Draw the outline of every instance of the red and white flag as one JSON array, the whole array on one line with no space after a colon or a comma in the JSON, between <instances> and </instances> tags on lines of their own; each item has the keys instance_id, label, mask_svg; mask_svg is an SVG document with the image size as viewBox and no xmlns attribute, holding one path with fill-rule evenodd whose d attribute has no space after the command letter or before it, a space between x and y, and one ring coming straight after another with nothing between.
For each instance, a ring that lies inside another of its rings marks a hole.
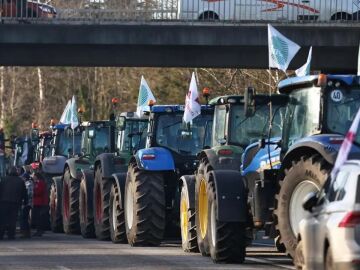
<instances>
[{"instance_id":1,"label":"red and white flag","mask_svg":"<svg viewBox=\"0 0 360 270\"><path fill-rule=\"evenodd\" d=\"M185 101L185 107L183 119L185 123L191 122L195 117L201 114L201 104L200 106L198 91L194 72L193 71L188 93L187 93Z\"/></svg>"},{"instance_id":2,"label":"red and white flag","mask_svg":"<svg viewBox=\"0 0 360 270\"><path fill-rule=\"evenodd\" d=\"M347 133L343 142L340 148L335 164L331 173L332 180L333 179L334 179L340 168L344 163L347 159L357 132L360 120L360 109L359 109L348 132Z\"/></svg>"}]
</instances>

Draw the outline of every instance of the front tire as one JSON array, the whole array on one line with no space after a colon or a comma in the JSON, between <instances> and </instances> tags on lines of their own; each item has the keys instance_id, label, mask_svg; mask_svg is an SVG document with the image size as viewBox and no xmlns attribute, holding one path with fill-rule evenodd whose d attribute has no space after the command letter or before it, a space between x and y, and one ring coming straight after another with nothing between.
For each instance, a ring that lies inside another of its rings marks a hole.
<instances>
[{"instance_id":1,"label":"front tire","mask_svg":"<svg viewBox=\"0 0 360 270\"><path fill-rule=\"evenodd\" d=\"M78 180L71 177L69 168L66 168L63 178L63 188L62 205L63 225L63 229L66 234L80 234L79 209L79 194L80 184Z\"/></svg>"},{"instance_id":2,"label":"front tire","mask_svg":"<svg viewBox=\"0 0 360 270\"><path fill-rule=\"evenodd\" d=\"M122 196L121 195L119 187L115 184L113 184L111 188L110 197L110 207L109 211L110 215L110 236L113 243L127 243L125 224L124 209L123 204L121 201Z\"/></svg>"},{"instance_id":3,"label":"front tire","mask_svg":"<svg viewBox=\"0 0 360 270\"><path fill-rule=\"evenodd\" d=\"M294 259L297 243L296 235L298 235L299 230L298 226L301 219L305 217L305 210L303 210L302 205L304 197L310 192L315 192L319 190L325 182L330 171L330 166L322 157L318 155L308 157L302 156L299 161L294 161L289 169L285 170L285 177L280 183L281 187L279 192L276 196L277 203L274 213L276 217L277 223L276 227L280 234L281 242L285 245L287 253Z\"/></svg>"},{"instance_id":4,"label":"front tire","mask_svg":"<svg viewBox=\"0 0 360 270\"><path fill-rule=\"evenodd\" d=\"M49 202L50 220L51 231L55 233L59 233L63 232L62 210L62 186L61 179L53 179L50 190Z\"/></svg>"},{"instance_id":5,"label":"front tire","mask_svg":"<svg viewBox=\"0 0 360 270\"><path fill-rule=\"evenodd\" d=\"M128 172L125 187L125 223L127 238L130 245L135 246L159 246L164 237L165 228L166 224L165 192L162 175L159 174L146 172L139 169L135 164L130 164Z\"/></svg>"}]
</instances>

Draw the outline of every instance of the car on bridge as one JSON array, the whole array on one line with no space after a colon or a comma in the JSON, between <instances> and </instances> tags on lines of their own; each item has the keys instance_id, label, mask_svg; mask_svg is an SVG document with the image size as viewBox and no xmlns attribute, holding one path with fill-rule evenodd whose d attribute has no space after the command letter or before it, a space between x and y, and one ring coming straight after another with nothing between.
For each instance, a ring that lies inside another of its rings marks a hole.
<instances>
[{"instance_id":1,"label":"car on bridge","mask_svg":"<svg viewBox=\"0 0 360 270\"><path fill-rule=\"evenodd\" d=\"M179 9L179 19L188 20L223 20L246 21L319 21L342 20L358 20L360 5L360 0L343 0L345 1L332 0L244 0L180 0Z\"/></svg>"},{"instance_id":2,"label":"car on bridge","mask_svg":"<svg viewBox=\"0 0 360 270\"><path fill-rule=\"evenodd\" d=\"M48 4L33 0L1 0L1 17L4 18L12 18L10 17L26 19L37 18L55 18L57 13L55 8Z\"/></svg>"}]
</instances>

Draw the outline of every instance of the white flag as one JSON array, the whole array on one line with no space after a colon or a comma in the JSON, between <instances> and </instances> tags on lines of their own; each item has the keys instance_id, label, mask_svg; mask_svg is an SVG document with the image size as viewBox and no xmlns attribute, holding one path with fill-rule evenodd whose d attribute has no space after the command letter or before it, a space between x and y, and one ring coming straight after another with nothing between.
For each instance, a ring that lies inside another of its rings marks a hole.
<instances>
[{"instance_id":1,"label":"white flag","mask_svg":"<svg viewBox=\"0 0 360 270\"><path fill-rule=\"evenodd\" d=\"M310 47L309 54L307 60L307 62L301 67L295 71L296 75L299 76L306 76L310 75L311 67L312 51L312 47Z\"/></svg>"},{"instance_id":2,"label":"white flag","mask_svg":"<svg viewBox=\"0 0 360 270\"><path fill-rule=\"evenodd\" d=\"M279 32L273 27L268 23L268 37L269 59L269 68L274 67L272 68L277 68L286 72L287 69L291 61L296 54L300 50L300 46L295 43L287 38Z\"/></svg>"},{"instance_id":3,"label":"white flag","mask_svg":"<svg viewBox=\"0 0 360 270\"><path fill-rule=\"evenodd\" d=\"M195 117L201 114L201 104L200 106L198 91L194 72L193 71L188 93L187 93L185 101L185 109L183 118L184 122L188 123L188 122L192 121Z\"/></svg>"},{"instance_id":4,"label":"white flag","mask_svg":"<svg viewBox=\"0 0 360 270\"><path fill-rule=\"evenodd\" d=\"M76 103L75 96L72 97L71 108L71 119L70 124L71 122L71 128L74 129L79 125L79 122L77 112L77 107Z\"/></svg>"},{"instance_id":5,"label":"white flag","mask_svg":"<svg viewBox=\"0 0 360 270\"><path fill-rule=\"evenodd\" d=\"M358 66L357 75L360 76L360 44L359 44L358 59Z\"/></svg>"},{"instance_id":6,"label":"white flag","mask_svg":"<svg viewBox=\"0 0 360 270\"><path fill-rule=\"evenodd\" d=\"M140 118L142 116L144 111L150 111L148 104L149 101L152 100L155 102L156 102L156 100L151 90L143 76L142 75L139 91L139 93L137 105L137 114Z\"/></svg>"},{"instance_id":7,"label":"white flag","mask_svg":"<svg viewBox=\"0 0 360 270\"><path fill-rule=\"evenodd\" d=\"M331 173L332 180L333 179L334 179L339 170L339 169L342 165L347 159L352 146L352 144L356 136L360 120L360 109L359 109L354 120L353 121L349 130L347 133L341 146L333 169Z\"/></svg>"},{"instance_id":8,"label":"white flag","mask_svg":"<svg viewBox=\"0 0 360 270\"><path fill-rule=\"evenodd\" d=\"M70 124L71 118L71 100L69 100L63 112L59 121L60 123L65 124Z\"/></svg>"}]
</instances>

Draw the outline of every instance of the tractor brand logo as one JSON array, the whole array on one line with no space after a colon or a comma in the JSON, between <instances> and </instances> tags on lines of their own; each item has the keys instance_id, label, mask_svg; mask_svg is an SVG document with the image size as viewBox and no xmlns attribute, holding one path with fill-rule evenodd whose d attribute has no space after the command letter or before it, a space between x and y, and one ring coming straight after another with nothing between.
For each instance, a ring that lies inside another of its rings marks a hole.
<instances>
[{"instance_id":1,"label":"tractor brand logo","mask_svg":"<svg viewBox=\"0 0 360 270\"><path fill-rule=\"evenodd\" d=\"M271 56L273 60L283 66L288 62L289 48L289 47L286 41L283 40L279 37L275 36L273 37L272 38L273 48L271 51Z\"/></svg>"},{"instance_id":2,"label":"tractor brand logo","mask_svg":"<svg viewBox=\"0 0 360 270\"><path fill-rule=\"evenodd\" d=\"M143 85L141 85L139 96L138 102L139 104L137 105L141 106L145 105L145 104L148 99L148 92L145 86Z\"/></svg>"},{"instance_id":3,"label":"tractor brand logo","mask_svg":"<svg viewBox=\"0 0 360 270\"><path fill-rule=\"evenodd\" d=\"M270 169L272 164L272 167L274 167L282 163L280 161L280 156L276 156L271 158L271 163L270 165L270 161L269 159L261 161L260 164L260 166L258 170L257 170L258 172L268 169Z\"/></svg>"}]
</instances>

